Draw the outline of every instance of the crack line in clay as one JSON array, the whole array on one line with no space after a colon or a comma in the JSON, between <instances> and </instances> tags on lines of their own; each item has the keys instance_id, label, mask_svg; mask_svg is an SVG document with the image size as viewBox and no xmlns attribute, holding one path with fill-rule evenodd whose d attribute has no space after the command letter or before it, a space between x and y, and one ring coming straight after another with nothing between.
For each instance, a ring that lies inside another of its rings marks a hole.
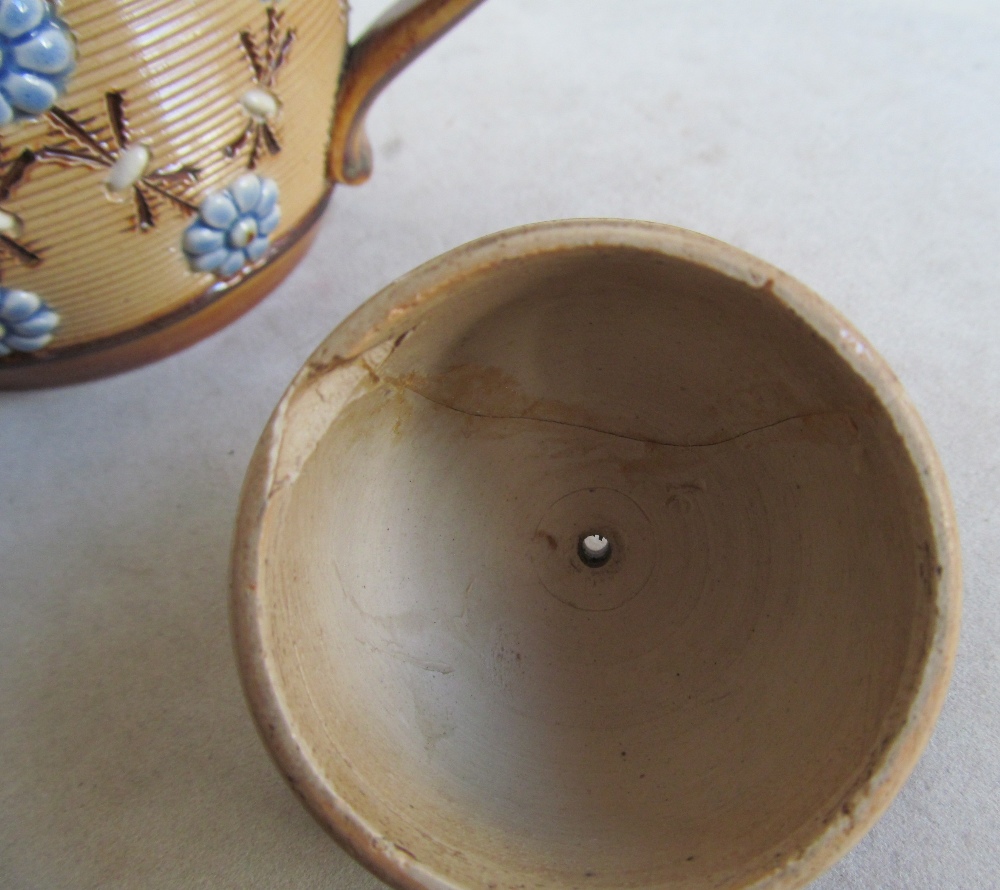
<instances>
[{"instance_id":1,"label":"crack line in clay","mask_svg":"<svg viewBox=\"0 0 1000 890\"><path fill-rule=\"evenodd\" d=\"M759 432L763 432L796 421L804 421L821 417L851 417L848 411L827 411L809 412L785 418L715 441L691 443L669 442L651 438L638 437L577 423L550 418L536 417L524 415L497 415L470 411L437 400L401 381L381 376L378 381L400 390L405 390L435 405L457 413L476 418L496 420L523 420L563 426L584 430L640 443L680 449L695 448L708 448L730 443Z\"/></svg>"}]
</instances>

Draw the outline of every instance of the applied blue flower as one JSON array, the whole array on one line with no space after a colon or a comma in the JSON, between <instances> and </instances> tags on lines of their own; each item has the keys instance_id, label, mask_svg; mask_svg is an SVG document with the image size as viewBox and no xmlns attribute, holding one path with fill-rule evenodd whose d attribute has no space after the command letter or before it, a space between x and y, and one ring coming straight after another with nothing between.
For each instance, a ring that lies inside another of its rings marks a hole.
<instances>
[{"instance_id":1,"label":"applied blue flower","mask_svg":"<svg viewBox=\"0 0 1000 890\"><path fill-rule=\"evenodd\" d=\"M0 0L0 126L35 117L50 109L65 90L67 81L75 66L76 49L73 37L68 27L56 14L50 0Z\"/></svg>"},{"instance_id":2,"label":"applied blue flower","mask_svg":"<svg viewBox=\"0 0 1000 890\"><path fill-rule=\"evenodd\" d=\"M212 272L220 278L232 277L250 264L262 258L268 249L271 235L280 222L279 189L274 180L245 172L224 190L210 194L201 202L198 219L186 229L181 244L191 266L195 271Z\"/></svg>"},{"instance_id":3,"label":"applied blue flower","mask_svg":"<svg viewBox=\"0 0 1000 890\"><path fill-rule=\"evenodd\" d=\"M58 327L60 319L58 314L45 304L36 294L22 290L0 286L0 356L6 356L14 352L33 352L46 346L52 339L54 330Z\"/></svg>"}]
</instances>

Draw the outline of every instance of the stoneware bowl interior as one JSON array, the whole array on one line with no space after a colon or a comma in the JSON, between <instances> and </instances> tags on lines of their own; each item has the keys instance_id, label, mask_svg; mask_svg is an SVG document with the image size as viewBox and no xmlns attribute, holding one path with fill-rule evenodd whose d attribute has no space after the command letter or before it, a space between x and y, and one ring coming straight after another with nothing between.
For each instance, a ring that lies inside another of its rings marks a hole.
<instances>
[{"instance_id":1,"label":"stoneware bowl interior","mask_svg":"<svg viewBox=\"0 0 1000 890\"><path fill-rule=\"evenodd\" d=\"M951 508L934 451L894 377L858 333L804 287L754 258L704 237L652 224L581 221L516 229L448 254L392 285L339 328L302 371L274 415L248 475L234 557L234 623L243 680L263 737L294 787L335 836L376 872L400 888L800 887L849 849L887 806L919 756L941 703L955 646L960 571Z\"/></svg>"}]
</instances>

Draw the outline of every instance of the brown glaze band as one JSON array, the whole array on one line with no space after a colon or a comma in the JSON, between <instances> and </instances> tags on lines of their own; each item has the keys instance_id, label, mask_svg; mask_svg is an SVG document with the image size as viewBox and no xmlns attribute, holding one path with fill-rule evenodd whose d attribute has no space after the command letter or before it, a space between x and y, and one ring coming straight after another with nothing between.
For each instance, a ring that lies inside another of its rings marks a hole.
<instances>
[{"instance_id":1,"label":"brown glaze band","mask_svg":"<svg viewBox=\"0 0 1000 890\"><path fill-rule=\"evenodd\" d=\"M316 226L329 202L333 189L332 184L322 197L296 226L276 242L264 265L231 286L214 285L186 304L140 326L114 335L63 349L27 354L17 354L0 359L0 390L15 390L67 385L108 376L165 358L220 330L256 305L288 275L307 252L316 235Z\"/></svg>"}]
</instances>

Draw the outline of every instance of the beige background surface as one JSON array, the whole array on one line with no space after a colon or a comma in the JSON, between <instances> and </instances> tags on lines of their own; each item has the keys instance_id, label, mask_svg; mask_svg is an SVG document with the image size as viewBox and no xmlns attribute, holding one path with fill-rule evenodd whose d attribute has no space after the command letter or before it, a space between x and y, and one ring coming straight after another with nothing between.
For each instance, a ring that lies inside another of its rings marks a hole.
<instances>
[{"instance_id":1,"label":"beige background surface","mask_svg":"<svg viewBox=\"0 0 1000 890\"><path fill-rule=\"evenodd\" d=\"M816 886L822 890L975 890L1000 886L994 851L1000 828L1000 559L997 555L1000 407L1000 6L993 0L627 0L491 0L387 92L370 117L377 173L361 190L339 190L308 261L263 305L221 334L173 359L115 379L57 391L0 396L0 888L158 887L376 889L379 885L335 846L288 792L255 735L236 680L227 626L226 573L232 520L245 464L269 412L302 360L344 315L392 278L449 247L507 226L548 218L595 215L649 218L697 229L756 253L811 285L851 318L893 365L925 417L950 475L963 536L967 584L964 632L952 691L927 754L891 811L856 850ZM372 20L381 3L358 0L353 25Z\"/></svg>"}]
</instances>

